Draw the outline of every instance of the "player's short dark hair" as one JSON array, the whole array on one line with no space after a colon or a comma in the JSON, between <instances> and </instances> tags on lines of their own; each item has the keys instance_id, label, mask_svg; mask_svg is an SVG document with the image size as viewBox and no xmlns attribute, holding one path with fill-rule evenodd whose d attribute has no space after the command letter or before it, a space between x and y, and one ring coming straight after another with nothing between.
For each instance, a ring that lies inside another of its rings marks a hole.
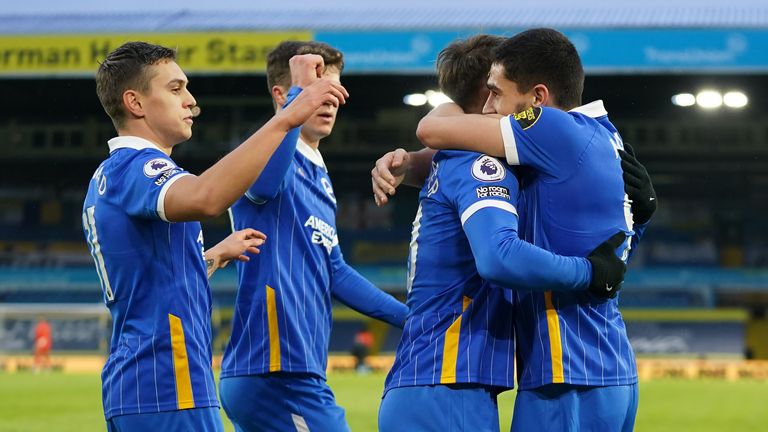
<instances>
[{"instance_id":1,"label":"player's short dark hair","mask_svg":"<svg viewBox=\"0 0 768 432\"><path fill-rule=\"evenodd\" d=\"M290 87L291 83L291 79L289 61L294 55L309 54L321 55L327 69L330 66L337 68L339 72L342 72L344 66L343 55L340 51L325 43L313 41L283 41L269 53L267 57L267 84L270 91L274 85L279 85L285 87Z\"/></svg>"},{"instance_id":2,"label":"player's short dark hair","mask_svg":"<svg viewBox=\"0 0 768 432\"><path fill-rule=\"evenodd\" d=\"M545 84L550 91L556 105L561 108L568 109L581 105L581 101L584 83L584 73L581 61L577 50L567 37L554 29L544 28L537 28L522 32L506 40L497 47L494 52L495 61L503 66L506 78L516 83L521 92L527 92L537 84Z\"/></svg>"},{"instance_id":3,"label":"player's short dark hair","mask_svg":"<svg viewBox=\"0 0 768 432\"><path fill-rule=\"evenodd\" d=\"M441 90L465 111L474 104L478 103L479 89L485 88L487 76L494 58L493 51L504 39L504 37L482 34L465 39L454 41L443 49L438 55L436 64L438 80Z\"/></svg>"},{"instance_id":4,"label":"player's short dark hair","mask_svg":"<svg viewBox=\"0 0 768 432\"><path fill-rule=\"evenodd\" d=\"M142 42L127 42L109 53L106 58L100 65L96 74L96 89L97 95L104 109L118 129L122 127L126 118L126 113L123 106L123 93L130 88L140 92L149 91L150 82L153 76L149 67L158 63L163 60L175 60L177 54L174 50L158 45Z\"/></svg>"}]
</instances>

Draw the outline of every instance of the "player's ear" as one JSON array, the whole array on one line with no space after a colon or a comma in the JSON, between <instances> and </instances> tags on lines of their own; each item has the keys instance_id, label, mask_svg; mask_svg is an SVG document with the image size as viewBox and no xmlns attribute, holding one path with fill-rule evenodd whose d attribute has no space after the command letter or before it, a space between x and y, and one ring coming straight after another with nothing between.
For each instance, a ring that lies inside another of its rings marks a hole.
<instances>
[{"instance_id":1,"label":"player's ear","mask_svg":"<svg viewBox=\"0 0 768 432\"><path fill-rule=\"evenodd\" d=\"M285 103L287 99L287 95L288 91L283 87L278 85L274 85L271 90L271 94L273 99L277 105L278 108L282 107Z\"/></svg>"},{"instance_id":2,"label":"player's ear","mask_svg":"<svg viewBox=\"0 0 768 432\"><path fill-rule=\"evenodd\" d=\"M123 94L123 104L127 112L133 115L133 116L141 118L145 116L144 108L142 104L142 97L140 93L134 90L128 89Z\"/></svg>"},{"instance_id":3,"label":"player's ear","mask_svg":"<svg viewBox=\"0 0 768 432\"><path fill-rule=\"evenodd\" d=\"M542 84L537 84L532 88L533 101L532 106L537 107L547 106L550 100L550 96L549 91L546 85Z\"/></svg>"}]
</instances>

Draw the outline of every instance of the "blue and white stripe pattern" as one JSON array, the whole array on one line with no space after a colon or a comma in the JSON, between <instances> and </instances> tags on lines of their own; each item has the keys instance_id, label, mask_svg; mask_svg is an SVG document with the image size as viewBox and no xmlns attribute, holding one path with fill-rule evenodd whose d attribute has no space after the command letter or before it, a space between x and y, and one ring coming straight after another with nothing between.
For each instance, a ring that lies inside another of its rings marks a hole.
<instances>
[{"instance_id":1,"label":"blue and white stripe pattern","mask_svg":"<svg viewBox=\"0 0 768 432\"><path fill-rule=\"evenodd\" d=\"M420 204L413 226L409 264L409 283L408 304L410 312L396 355L395 362L386 379L385 392L393 388L409 386L464 383L472 383L508 389L514 386L514 318L512 298L507 290L493 286L478 275L470 244L463 230L463 223L477 211L491 207L515 214L515 203L518 186L515 176L510 174L504 179L488 183L472 178L471 168L482 155L468 152L440 151L434 158L430 176L420 194ZM481 193L488 184L514 194L505 200L490 198Z\"/></svg>"},{"instance_id":2,"label":"blue and white stripe pattern","mask_svg":"<svg viewBox=\"0 0 768 432\"><path fill-rule=\"evenodd\" d=\"M331 309L331 254L338 246L335 223L336 203L328 174L319 152L300 141L279 193L274 199L255 202L244 196L232 206L230 213L234 229L255 228L267 234L267 241L261 248L261 253L246 264L238 263L239 285L233 320L232 333L224 354L221 378L277 372L300 372L325 377L328 344L332 322Z\"/></svg>"},{"instance_id":3,"label":"blue and white stripe pattern","mask_svg":"<svg viewBox=\"0 0 768 432\"><path fill-rule=\"evenodd\" d=\"M203 239L200 224L196 222L170 223L165 220L162 197L174 181L188 174L150 142L136 137L118 137L110 141L110 156L100 166L91 180L83 209L84 232L94 258L106 305L112 314L113 328L109 355L102 373L104 413L107 419L117 415L148 413L218 405L211 366L211 295L202 253Z\"/></svg>"},{"instance_id":4,"label":"blue and white stripe pattern","mask_svg":"<svg viewBox=\"0 0 768 432\"><path fill-rule=\"evenodd\" d=\"M532 167L535 173L521 177L520 226L525 239L538 246L561 255L584 256L616 232L623 231L630 237L634 233L631 218L627 216L627 203L617 149L623 145L616 129L610 122L601 100L566 112L549 108L539 109L500 119L508 163ZM518 345L519 388L527 389L553 383L599 386L627 385L637 383L636 364L616 298L603 301L594 299L588 293L517 291L515 297L518 307L516 315ZM629 238L618 255L626 259L629 246ZM519 117L526 121L518 121L513 117Z\"/></svg>"}]
</instances>

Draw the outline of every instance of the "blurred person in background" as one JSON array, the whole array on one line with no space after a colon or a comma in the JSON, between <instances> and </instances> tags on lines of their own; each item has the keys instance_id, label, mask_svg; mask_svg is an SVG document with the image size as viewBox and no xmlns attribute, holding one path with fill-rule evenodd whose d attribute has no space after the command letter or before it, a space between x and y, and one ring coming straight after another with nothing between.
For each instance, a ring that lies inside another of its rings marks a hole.
<instances>
[{"instance_id":1,"label":"blurred person in background","mask_svg":"<svg viewBox=\"0 0 768 432\"><path fill-rule=\"evenodd\" d=\"M232 207L230 213L234 230L258 225L271 240L256 259L238 265L239 281L230 340L223 356L220 389L222 405L238 431L287 430L338 431L348 430L344 409L337 405L334 394L326 382L327 357L332 318L332 297L364 314L402 328L407 312L407 307L372 284L346 263L339 246L336 228L336 199L328 172L319 149L320 141L332 133L339 105L329 103L320 107L301 125L291 130L269 161L262 175ZM278 115L292 107L305 91L322 78L339 81L344 66L342 53L329 45L317 42L286 41L278 45L267 57L267 83Z\"/></svg>"},{"instance_id":2,"label":"blurred person in background","mask_svg":"<svg viewBox=\"0 0 768 432\"><path fill-rule=\"evenodd\" d=\"M115 126L118 137L109 140L109 157L98 166L90 181L82 212L83 226L103 292L103 299L114 321L109 355L102 373L102 397L108 431L223 431L212 368L210 315L212 299L207 277L232 260L246 261L266 239L262 233L246 227L206 251L199 219L220 215L258 178L271 154L290 130L303 123L319 106L344 104L347 91L336 82L321 80L303 92L289 108L277 114L245 142L197 177L177 166L170 156L175 146L191 138L193 119L199 110L187 86L189 81L175 60L174 50L143 42L127 42L110 53L100 65L95 78L98 98Z\"/></svg>"},{"instance_id":3,"label":"blurred person in background","mask_svg":"<svg viewBox=\"0 0 768 432\"><path fill-rule=\"evenodd\" d=\"M355 360L355 370L357 373L364 374L370 373L370 368L366 363L366 357L370 354L374 344L374 337L370 330L363 328L355 333L351 353Z\"/></svg>"},{"instance_id":4,"label":"blurred person in background","mask_svg":"<svg viewBox=\"0 0 768 432\"><path fill-rule=\"evenodd\" d=\"M33 349L34 353L34 365L33 369L35 373L42 371L46 371L50 369L50 354L53 345L51 324L42 316L37 318L38 319L34 327Z\"/></svg>"}]
</instances>

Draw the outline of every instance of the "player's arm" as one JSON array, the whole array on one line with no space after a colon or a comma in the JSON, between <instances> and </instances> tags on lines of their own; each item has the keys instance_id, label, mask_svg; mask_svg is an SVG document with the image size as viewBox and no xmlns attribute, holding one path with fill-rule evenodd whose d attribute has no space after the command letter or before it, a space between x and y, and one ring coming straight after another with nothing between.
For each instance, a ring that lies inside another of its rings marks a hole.
<instances>
[{"instance_id":1,"label":"player's arm","mask_svg":"<svg viewBox=\"0 0 768 432\"><path fill-rule=\"evenodd\" d=\"M280 190L295 153L300 133L300 126L290 130L286 135L277 149L273 154L267 163L262 173L250 188L246 191L245 196L254 203L261 203L275 198ZM282 108L285 109L302 91L302 87L291 87L288 93L286 102Z\"/></svg>"},{"instance_id":2,"label":"player's arm","mask_svg":"<svg viewBox=\"0 0 768 432\"><path fill-rule=\"evenodd\" d=\"M331 276L331 294L337 299L351 308L367 316L378 319L398 328L403 328L408 312L407 306L400 302L371 283L345 262L339 247L335 246L332 251L331 258L332 271Z\"/></svg>"},{"instance_id":3,"label":"player's arm","mask_svg":"<svg viewBox=\"0 0 768 432\"><path fill-rule=\"evenodd\" d=\"M165 218L169 221L188 221L217 216L222 213L246 191L260 175L271 156L291 129L301 126L321 105L328 103L337 106L344 103L348 94L342 85L335 81L321 79L304 89L288 107L275 115L260 129L234 150L199 176L186 175L168 184L162 205ZM302 61L307 62L309 73L315 73L316 67L309 62L323 62L320 56L307 54Z\"/></svg>"},{"instance_id":4,"label":"player's arm","mask_svg":"<svg viewBox=\"0 0 768 432\"><path fill-rule=\"evenodd\" d=\"M465 150L487 154L491 156L500 157L504 156L504 143L499 122L500 115L465 114L461 108L454 103L446 103L438 106L425 116L419 123L416 134L421 143L430 148L438 150L453 149Z\"/></svg>"},{"instance_id":5,"label":"player's arm","mask_svg":"<svg viewBox=\"0 0 768 432\"><path fill-rule=\"evenodd\" d=\"M394 195L398 186L402 184L420 188L428 176L431 168L431 161L437 150L425 148L415 152L408 152L401 148L399 148L379 158L371 172L374 198L378 206L384 206L388 201L388 196Z\"/></svg>"},{"instance_id":6,"label":"player's arm","mask_svg":"<svg viewBox=\"0 0 768 432\"><path fill-rule=\"evenodd\" d=\"M469 240L480 276L507 288L537 291L580 291L589 290L592 294L602 298L612 297L619 288L625 271L625 265L616 255L616 249L627 239L623 233L619 233L597 248L587 258L563 256L555 254L533 245L519 238L517 230L517 216L511 207L489 203L468 217L462 226Z\"/></svg>"},{"instance_id":7,"label":"player's arm","mask_svg":"<svg viewBox=\"0 0 768 432\"><path fill-rule=\"evenodd\" d=\"M204 255L208 278L210 278L217 269L225 267L232 260L236 260L246 262L250 260L246 253L257 254L261 251L257 248L262 245L266 239L266 235L259 231L249 228L234 232L216 245L205 251Z\"/></svg>"},{"instance_id":8,"label":"player's arm","mask_svg":"<svg viewBox=\"0 0 768 432\"><path fill-rule=\"evenodd\" d=\"M258 204L275 198L283 185L284 180L294 156L300 133L300 127L292 129L288 132L280 145L269 160L263 172L252 186L246 192L246 197L253 202ZM316 62L314 72L308 67L294 61L291 65L291 87L287 93L285 102L281 105L281 110L285 110L302 91L306 87L311 85L322 77L322 63Z\"/></svg>"},{"instance_id":9,"label":"player's arm","mask_svg":"<svg viewBox=\"0 0 768 432\"><path fill-rule=\"evenodd\" d=\"M437 108L420 122L417 134L422 142L430 148L470 150L484 153L494 156L504 156L508 164L513 166L522 165L530 167L541 173L561 179L566 178L578 165L578 161L590 140L583 138L594 135L595 124L582 122L574 116L564 111L548 107L532 107L523 112L508 116L461 114L459 107L452 104L444 104Z\"/></svg>"},{"instance_id":10,"label":"player's arm","mask_svg":"<svg viewBox=\"0 0 768 432\"><path fill-rule=\"evenodd\" d=\"M516 203L519 185L513 172L498 160L489 156L462 152L443 159L438 165L439 188L456 209L474 256L477 270L481 277L507 288L540 291L582 291L587 289L598 297L611 297L623 279L625 265L616 255L616 249L625 241L625 235L621 233L599 247L587 258L560 256L519 239Z\"/></svg>"},{"instance_id":11,"label":"player's arm","mask_svg":"<svg viewBox=\"0 0 768 432\"><path fill-rule=\"evenodd\" d=\"M537 247L518 238L516 209L502 201L489 200L480 204L486 206L469 215L463 215L463 229L470 243L478 272L483 278L508 288L541 291L581 291L587 288L591 279L591 265L586 258L560 256Z\"/></svg>"},{"instance_id":12,"label":"player's arm","mask_svg":"<svg viewBox=\"0 0 768 432\"><path fill-rule=\"evenodd\" d=\"M409 186L421 188L429 175L431 167L431 162L436 152L434 149L425 148L414 152L408 152L410 160L407 171L403 179L402 183Z\"/></svg>"}]
</instances>

